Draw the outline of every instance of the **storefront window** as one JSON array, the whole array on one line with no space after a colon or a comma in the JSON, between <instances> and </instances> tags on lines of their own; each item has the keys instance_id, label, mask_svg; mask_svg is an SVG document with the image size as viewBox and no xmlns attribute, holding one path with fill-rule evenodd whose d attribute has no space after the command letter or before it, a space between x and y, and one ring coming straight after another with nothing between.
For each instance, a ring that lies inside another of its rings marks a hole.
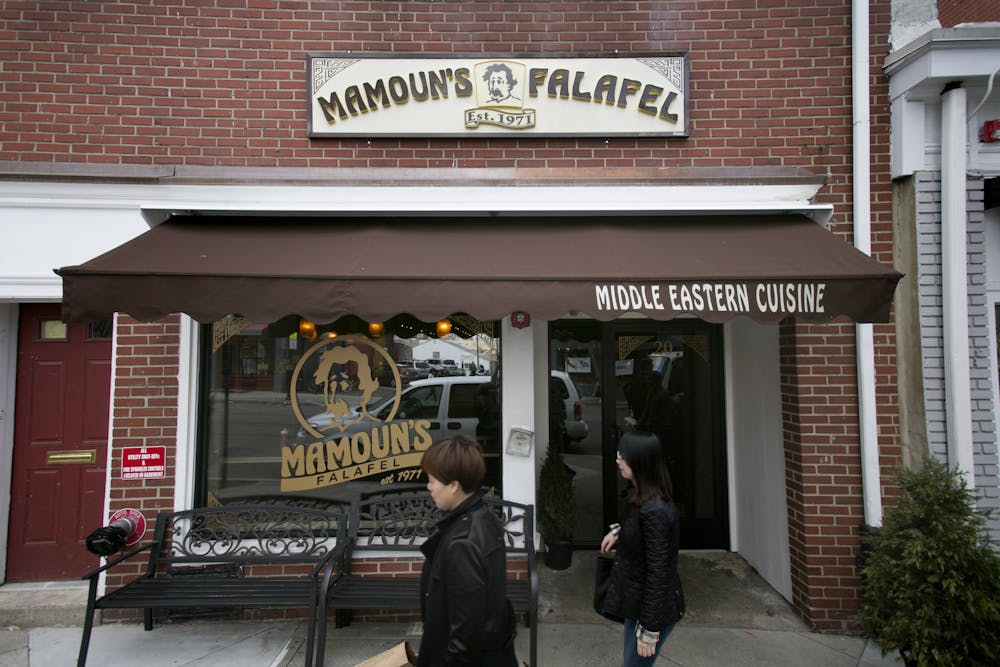
<instances>
[{"instance_id":1,"label":"storefront window","mask_svg":"<svg viewBox=\"0 0 1000 667\"><path fill-rule=\"evenodd\" d=\"M391 486L427 483L419 468L422 452L434 441L459 434L470 435L482 444L487 460L487 484L501 493L499 326L456 314L443 323L424 323L406 316L373 325L351 317L320 326L293 316L271 323L255 323L230 317L206 329L199 466L199 501L211 505L281 499L310 504L345 501Z\"/></svg>"}]
</instances>

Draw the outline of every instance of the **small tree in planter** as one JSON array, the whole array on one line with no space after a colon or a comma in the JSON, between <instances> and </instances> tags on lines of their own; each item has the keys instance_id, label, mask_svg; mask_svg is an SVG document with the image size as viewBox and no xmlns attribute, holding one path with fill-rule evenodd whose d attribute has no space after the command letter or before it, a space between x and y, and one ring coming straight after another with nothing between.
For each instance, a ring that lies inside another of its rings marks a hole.
<instances>
[{"instance_id":1,"label":"small tree in planter","mask_svg":"<svg viewBox=\"0 0 1000 667\"><path fill-rule=\"evenodd\" d=\"M556 384L549 378L549 442L545 460L540 471L538 492L539 528L546 546L546 565L554 569L567 569L572 563L572 541L576 524L576 508L574 492L574 471L567 466L563 457L563 450L567 441L565 422L565 409Z\"/></svg>"},{"instance_id":2,"label":"small tree in planter","mask_svg":"<svg viewBox=\"0 0 1000 667\"><path fill-rule=\"evenodd\" d=\"M546 564L553 569L565 569L570 566L572 558L572 539L575 531L576 517L576 508L574 492L574 473L565 463L562 453L562 443L550 441L543 466L540 471L538 494L539 516L539 528L547 549Z\"/></svg>"},{"instance_id":3,"label":"small tree in planter","mask_svg":"<svg viewBox=\"0 0 1000 667\"><path fill-rule=\"evenodd\" d=\"M926 457L919 471L902 470L898 482L903 492L896 505L886 512L883 528L863 530L861 571L864 624L883 651L898 650L907 665L1000 665L1000 558L991 545L985 530L986 515L974 509L975 494L968 489L962 476L931 457Z\"/></svg>"}]
</instances>

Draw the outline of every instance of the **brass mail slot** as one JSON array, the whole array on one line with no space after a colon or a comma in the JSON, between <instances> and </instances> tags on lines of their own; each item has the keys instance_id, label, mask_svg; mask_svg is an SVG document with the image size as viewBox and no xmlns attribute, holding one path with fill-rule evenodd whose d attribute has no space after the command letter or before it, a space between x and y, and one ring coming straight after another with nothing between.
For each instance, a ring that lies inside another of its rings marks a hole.
<instances>
[{"instance_id":1,"label":"brass mail slot","mask_svg":"<svg viewBox=\"0 0 1000 667\"><path fill-rule=\"evenodd\" d=\"M96 462L96 449L90 450L52 451L46 453L46 460L47 464L91 464Z\"/></svg>"}]
</instances>

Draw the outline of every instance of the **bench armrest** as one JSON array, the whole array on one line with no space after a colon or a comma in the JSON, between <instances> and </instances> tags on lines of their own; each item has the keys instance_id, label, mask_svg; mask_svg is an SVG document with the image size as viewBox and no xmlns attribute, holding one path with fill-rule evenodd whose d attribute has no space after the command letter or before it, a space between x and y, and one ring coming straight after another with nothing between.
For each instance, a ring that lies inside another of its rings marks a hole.
<instances>
[{"instance_id":1,"label":"bench armrest","mask_svg":"<svg viewBox=\"0 0 1000 667\"><path fill-rule=\"evenodd\" d=\"M321 594L325 596L325 593L334 582L346 571L352 549L353 538L349 538L343 542L337 544L333 550L319 563L313 569L312 576L317 579L320 587Z\"/></svg>"},{"instance_id":2,"label":"bench armrest","mask_svg":"<svg viewBox=\"0 0 1000 667\"><path fill-rule=\"evenodd\" d=\"M102 566L82 576L81 579L91 579L114 566L122 562L130 559L140 553L150 550L155 543L150 543L125 553L113 560L107 562Z\"/></svg>"}]
</instances>

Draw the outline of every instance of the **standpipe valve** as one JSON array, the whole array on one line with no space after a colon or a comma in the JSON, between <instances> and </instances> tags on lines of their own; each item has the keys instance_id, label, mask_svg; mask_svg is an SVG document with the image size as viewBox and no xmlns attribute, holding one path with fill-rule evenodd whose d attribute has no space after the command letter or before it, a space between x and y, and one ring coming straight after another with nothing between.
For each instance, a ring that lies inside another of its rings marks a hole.
<instances>
[{"instance_id":1,"label":"standpipe valve","mask_svg":"<svg viewBox=\"0 0 1000 667\"><path fill-rule=\"evenodd\" d=\"M146 527L145 517L135 509L126 509L115 512L107 525L93 531L85 540L86 548L93 554L104 557L109 556L138 541L144 535Z\"/></svg>"}]
</instances>

